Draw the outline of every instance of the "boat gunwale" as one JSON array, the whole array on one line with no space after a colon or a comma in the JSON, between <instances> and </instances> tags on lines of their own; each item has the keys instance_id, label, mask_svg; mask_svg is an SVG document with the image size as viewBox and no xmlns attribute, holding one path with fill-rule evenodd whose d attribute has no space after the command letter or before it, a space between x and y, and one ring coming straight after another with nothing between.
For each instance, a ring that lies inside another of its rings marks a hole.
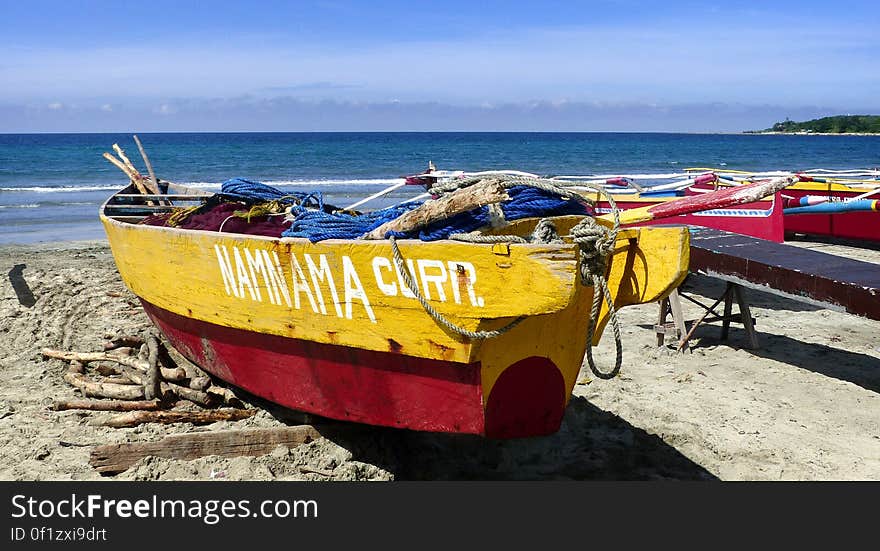
<instances>
[{"instance_id":1,"label":"boat gunwale","mask_svg":"<svg viewBox=\"0 0 880 551\"><path fill-rule=\"evenodd\" d=\"M115 216L106 214L106 210L115 206L111 202L116 196L133 187L131 184L113 193L101 206L99 213L100 218L116 226L123 227L137 226L144 229L166 231L175 234L183 232L207 236L236 236L256 239L260 241L274 242L286 244L306 243L313 244L309 239L297 237L277 237L255 234L227 233L211 230L190 229L162 226L157 226L126 222L117 220ZM540 248L544 250L555 248L559 250L576 249L577 245L573 243L523 243L511 241L510 245L524 246L528 248ZM471 243L447 239L432 241L423 241L416 238L398 238L397 242L410 242L446 244L453 243L460 245L472 245L482 247L492 247L492 243ZM367 240L359 238L353 239L327 239L319 242L326 245L335 245L372 242L379 243L387 242L387 239L377 240ZM193 195L194 199L201 197L208 198L217 194L207 194L205 195ZM189 190L196 189L175 183L175 187ZM161 198L163 194L152 194L145 196L145 200L150 197Z\"/></svg>"}]
</instances>

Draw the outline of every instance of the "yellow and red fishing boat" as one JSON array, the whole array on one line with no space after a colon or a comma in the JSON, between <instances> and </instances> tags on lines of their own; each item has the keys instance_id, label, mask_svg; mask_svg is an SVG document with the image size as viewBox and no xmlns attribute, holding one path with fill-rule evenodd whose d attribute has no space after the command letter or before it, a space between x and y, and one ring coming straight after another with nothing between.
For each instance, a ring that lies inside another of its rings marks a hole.
<instances>
[{"instance_id":1,"label":"yellow and red fishing boat","mask_svg":"<svg viewBox=\"0 0 880 551\"><path fill-rule=\"evenodd\" d=\"M107 200L100 214L120 276L158 328L184 356L218 378L280 405L335 419L425 431L470 433L500 438L542 435L558 430L584 358L589 346L597 343L613 309L662 299L683 281L688 269L689 235L684 227L617 228L610 220L580 215L519 219L469 234L469 241L397 239L380 227L358 239L328 239L316 242L302 237L272 237L225 231L194 229L144 223L162 210L180 214L199 210L218 198L177 185L155 186L148 195L133 175L133 183ZM460 193L425 203L409 212L448 211ZM733 190L725 196L739 202L748 200L748 190ZM535 240L539 227L546 229L552 223L551 239ZM706 208L705 196L690 208ZM658 213L643 212L643 218L658 217ZM639 220L630 210L627 221ZM180 204L197 205L181 211Z\"/></svg>"}]
</instances>

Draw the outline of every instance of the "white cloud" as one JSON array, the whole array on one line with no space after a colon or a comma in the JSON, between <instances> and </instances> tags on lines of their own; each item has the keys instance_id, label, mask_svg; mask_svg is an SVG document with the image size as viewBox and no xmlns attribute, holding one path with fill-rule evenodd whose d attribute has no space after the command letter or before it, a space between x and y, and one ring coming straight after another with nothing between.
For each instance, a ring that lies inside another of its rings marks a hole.
<instances>
[{"instance_id":1,"label":"white cloud","mask_svg":"<svg viewBox=\"0 0 880 551\"><path fill-rule=\"evenodd\" d=\"M47 105L47 107L51 110L59 110L63 109L64 105L62 103L58 102L52 102Z\"/></svg>"}]
</instances>

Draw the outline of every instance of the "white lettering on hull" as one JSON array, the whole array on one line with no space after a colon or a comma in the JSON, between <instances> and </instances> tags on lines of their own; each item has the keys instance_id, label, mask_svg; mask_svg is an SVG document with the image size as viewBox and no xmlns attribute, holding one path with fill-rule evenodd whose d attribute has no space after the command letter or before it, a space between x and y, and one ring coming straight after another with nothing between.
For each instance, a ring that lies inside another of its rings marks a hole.
<instances>
[{"instance_id":1,"label":"white lettering on hull","mask_svg":"<svg viewBox=\"0 0 880 551\"><path fill-rule=\"evenodd\" d=\"M258 302L266 300L273 305L297 309L310 308L313 313L323 315L335 315L339 318L354 319L356 307L373 323L378 323L369 297L371 293L415 299L415 295L407 287L391 259L381 256L374 257L371 262L374 285L365 286L353 260L348 256L335 257L331 255L303 253L300 259L295 252L290 254L289 273L285 271L276 251L233 246L229 247L217 244L214 248L224 289L228 296ZM467 302L474 307L482 308L485 302L476 292L477 273L473 263L461 261L444 261L433 259L408 259L406 268L425 300L444 303L449 301L459 304ZM327 300L332 301L333 309L328 308Z\"/></svg>"}]
</instances>

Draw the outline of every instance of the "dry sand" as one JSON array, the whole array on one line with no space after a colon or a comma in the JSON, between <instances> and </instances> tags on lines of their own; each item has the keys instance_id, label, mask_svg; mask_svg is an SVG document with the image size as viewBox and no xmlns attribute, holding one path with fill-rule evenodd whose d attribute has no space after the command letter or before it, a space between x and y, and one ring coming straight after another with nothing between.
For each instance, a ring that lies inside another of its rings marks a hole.
<instances>
[{"instance_id":1,"label":"dry sand","mask_svg":"<svg viewBox=\"0 0 880 551\"><path fill-rule=\"evenodd\" d=\"M668 348L657 348L652 327L658 313L655 303L622 310L625 363L620 377L577 385L560 431L548 437L508 441L490 441L470 436L429 434L362 426L291 449L281 446L265 456L230 458L208 457L188 462L146 458L117 478L143 480L223 479L232 480L580 479L879 480L880 471L880 323L759 292L748 291L762 347L755 351L743 349L744 335L735 325L726 344L719 341L717 324L698 328L692 354L675 354ZM81 242L0 247L0 412L0 480L81 480L102 478L88 463L89 452L95 444L155 440L172 433L226 428L280 426L297 415L277 408L262 409L251 419L204 426L150 424L128 430L92 426L89 421L106 414L91 412L53 412L47 407L54 399L78 397L62 379L62 362L40 360L41 347L99 351L106 333L143 334L151 328L135 297L122 285L105 242ZM720 281L691 275L683 290L710 303L724 290ZM798 244L880 264L879 251L808 242ZM607 338L596 354L600 362L613 358ZM702 312L685 300L685 315L692 321Z\"/></svg>"}]
</instances>

